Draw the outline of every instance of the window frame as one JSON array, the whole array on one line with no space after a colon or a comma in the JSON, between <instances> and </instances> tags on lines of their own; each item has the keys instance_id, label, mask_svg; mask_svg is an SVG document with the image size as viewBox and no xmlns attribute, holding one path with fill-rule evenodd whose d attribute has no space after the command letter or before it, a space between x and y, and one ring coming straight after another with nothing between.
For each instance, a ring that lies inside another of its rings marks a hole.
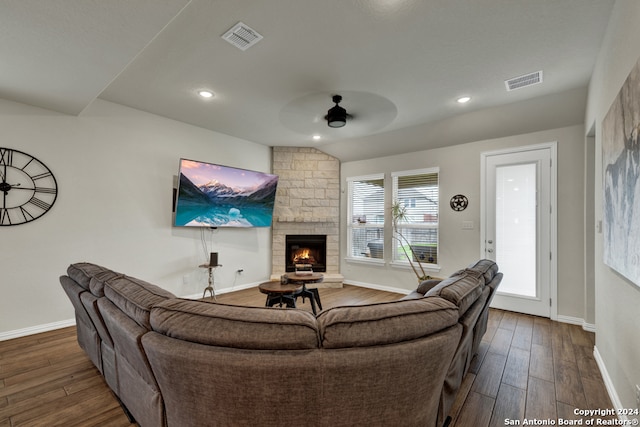
<instances>
[{"instance_id":1,"label":"window frame","mask_svg":"<svg viewBox=\"0 0 640 427\"><path fill-rule=\"evenodd\" d=\"M436 212L437 221L433 224L413 223L403 223L401 228L407 229L426 230L436 230L436 263L422 262L422 266L426 270L440 271L440 267L439 263L440 257L440 245L439 243L440 237L440 174L439 167L426 168L393 172L391 174L391 193L392 203L402 199L406 199L406 197L402 198L398 196L398 178L415 175L436 174L437 176L436 185L438 193ZM392 250L390 254L391 258L390 264L394 266L405 268L411 268L409 261L405 260L399 259L399 250L394 237L392 235ZM391 232L393 235L393 228Z\"/></svg>"},{"instance_id":2,"label":"window frame","mask_svg":"<svg viewBox=\"0 0 640 427\"><path fill-rule=\"evenodd\" d=\"M385 264L385 254L384 250L381 258L362 255L362 256L353 255L354 247L353 234L355 229L378 229L381 231L383 242L386 238L388 221L387 218L386 196L387 192L387 181L384 173L377 173L368 175L349 177L346 178L347 188L347 219L346 224L347 236L347 255L345 258L349 261L353 261L366 263ZM354 215L354 201L353 197L354 193L354 183L365 181L373 181L376 180L382 180L382 196L381 200L382 222L372 222L356 223L353 221Z\"/></svg>"}]
</instances>

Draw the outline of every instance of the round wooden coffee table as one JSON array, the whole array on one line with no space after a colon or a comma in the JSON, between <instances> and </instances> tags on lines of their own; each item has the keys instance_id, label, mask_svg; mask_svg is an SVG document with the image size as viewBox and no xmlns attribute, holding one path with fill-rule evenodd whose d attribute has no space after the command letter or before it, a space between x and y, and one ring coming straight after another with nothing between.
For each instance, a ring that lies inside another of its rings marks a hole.
<instances>
[{"instance_id":1,"label":"round wooden coffee table","mask_svg":"<svg viewBox=\"0 0 640 427\"><path fill-rule=\"evenodd\" d=\"M286 273L285 276L287 278L288 282L309 284L307 283L318 283L323 281L324 274L320 273L301 274L291 273Z\"/></svg>"},{"instance_id":2,"label":"round wooden coffee table","mask_svg":"<svg viewBox=\"0 0 640 427\"><path fill-rule=\"evenodd\" d=\"M289 283L284 284L279 281L262 282L258 287L260 292L267 295L265 306L270 308L276 304L278 304L281 308L283 304L287 307L292 308L296 307L295 302L296 296L302 292L303 288L303 284Z\"/></svg>"}]
</instances>

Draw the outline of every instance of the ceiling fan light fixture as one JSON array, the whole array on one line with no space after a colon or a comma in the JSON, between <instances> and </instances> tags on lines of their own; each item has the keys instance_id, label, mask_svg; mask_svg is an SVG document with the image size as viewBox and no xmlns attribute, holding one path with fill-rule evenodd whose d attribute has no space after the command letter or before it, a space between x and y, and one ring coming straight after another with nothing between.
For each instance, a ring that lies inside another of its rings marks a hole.
<instances>
[{"instance_id":1,"label":"ceiling fan light fixture","mask_svg":"<svg viewBox=\"0 0 640 427\"><path fill-rule=\"evenodd\" d=\"M329 127L335 128L339 128L345 126L347 118L347 114L346 110L338 105L341 102L342 98L340 95L334 95L332 99L336 105L329 109L326 117L327 121Z\"/></svg>"}]
</instances>

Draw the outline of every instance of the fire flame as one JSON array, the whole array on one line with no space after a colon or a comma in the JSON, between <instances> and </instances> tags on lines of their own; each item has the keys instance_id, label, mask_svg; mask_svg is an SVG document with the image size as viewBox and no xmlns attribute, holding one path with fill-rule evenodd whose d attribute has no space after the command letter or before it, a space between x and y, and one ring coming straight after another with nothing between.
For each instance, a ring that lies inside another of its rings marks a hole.
<instances>
[{"instance_id":1,"label":"fire flame","mask_svg":"<svg viewBox=\"0 0 640 427\"><path fill-rule=\"evenodd\" d=\"M298 252L294 255L293 260L295 262L301 261L305 261L310 259L310 252L308 248L304 248Z\"/></svg>"}]
</instances>

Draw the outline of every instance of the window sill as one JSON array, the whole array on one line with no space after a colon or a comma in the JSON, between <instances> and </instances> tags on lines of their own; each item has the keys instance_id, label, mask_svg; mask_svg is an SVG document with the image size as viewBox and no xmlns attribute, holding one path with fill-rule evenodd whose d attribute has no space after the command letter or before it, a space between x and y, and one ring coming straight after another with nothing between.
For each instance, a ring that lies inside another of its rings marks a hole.
<instances>
[{"instance_id":1,"label":"window sill","mask_svg":"<svg viewBox=\"0 0 640 427\"><path fill-rule=\"evenodd\" d=\"M346 262L353 263L367 264L372 265L383 266L387 263L383 259L379 258L359 257L346 257L345 260Z\"/></svg>"},{"instance_id":2,"label":"window sill","mask_svg":"<svg viewBox=\"0 0 640 427\"><path fill-rule=\"evenodd\" d=\"M393 261L389 263L393 268L410 269L411 269L411 265L407 262L399 261ZM422 266L426 273L427 272L436 272L436 273L440 272L441 268L439 265L435 264L427 264L429 265L424 265ZM419 270L419 266L415 266L417 267L415 268Z\"/></svg>"}]
</instances>

